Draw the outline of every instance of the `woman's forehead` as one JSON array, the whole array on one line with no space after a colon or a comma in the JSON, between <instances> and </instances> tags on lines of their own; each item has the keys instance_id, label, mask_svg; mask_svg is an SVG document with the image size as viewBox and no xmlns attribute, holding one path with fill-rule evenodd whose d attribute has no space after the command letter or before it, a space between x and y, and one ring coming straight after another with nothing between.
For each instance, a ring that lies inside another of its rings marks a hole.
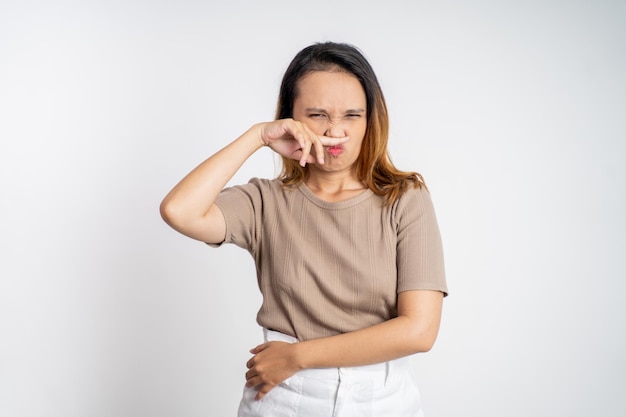
<instances>
[{"instance_id":1,"label":"woman's forehead","mask_svg":"<svg viewBox=\"0 0 626 417\"><path fill-rule=\"evenodd\" d=\"M353 75L347 72L331 71L317 71L307 75L298 81L298 93L295 101L307 107L323 109L327 107L342 107L354 109L366 108L366 96L360 81Z\"/></svg>"}]
</instances>

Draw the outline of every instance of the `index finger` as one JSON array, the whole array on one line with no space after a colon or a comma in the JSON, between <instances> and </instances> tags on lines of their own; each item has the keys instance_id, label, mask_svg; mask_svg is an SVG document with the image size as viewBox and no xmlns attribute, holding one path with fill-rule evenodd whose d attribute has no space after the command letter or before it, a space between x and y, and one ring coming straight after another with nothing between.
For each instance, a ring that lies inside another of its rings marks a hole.
<instances>
[{"instance_id":1,"label":"index finger","mask_svg":"<svg viewBox=\"0 0 626 417\"><path fill-rule=\"evenodd\" d=\"M350 140L350 137L348 136L338 138L325 136L319 136L320 141L323 146L334 146L345 143L346 142Z\"/></svg>"},{"instance_id":2,"label":"index finger","mask_svg":"<svg viewBox=\"0 0 626 417\"><path fill-rule=\"evenodd\" d=\"M255 354L265 349L269 344L269 342L265 342L265 343L258 345L255 347L249 350L249 352Z\"/></svg>"}]
</instances>

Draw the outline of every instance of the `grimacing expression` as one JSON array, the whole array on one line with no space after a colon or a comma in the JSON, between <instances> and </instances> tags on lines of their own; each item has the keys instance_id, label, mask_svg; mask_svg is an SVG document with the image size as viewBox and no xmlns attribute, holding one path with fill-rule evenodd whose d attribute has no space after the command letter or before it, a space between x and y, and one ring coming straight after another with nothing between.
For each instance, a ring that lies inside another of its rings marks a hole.
<instances>
[{"instance_id":1,"label":"grimacing expression","mask_svg":"<svg viewBox=\"0 0 626 417\"><path fill-rule=\"evenodd\" d=\"M315 134L333 137L350 137L350 140L342 145L331 147L325 147L325 164L318 167L325 170L340 170L352 168L359 155L367 126L367 102L365 93L359 80L353 75L343 71L318 71L307 74L298 81L297 89L298 93L293 106L293 119L305 123Z\"/></svg>"}]
</instances>

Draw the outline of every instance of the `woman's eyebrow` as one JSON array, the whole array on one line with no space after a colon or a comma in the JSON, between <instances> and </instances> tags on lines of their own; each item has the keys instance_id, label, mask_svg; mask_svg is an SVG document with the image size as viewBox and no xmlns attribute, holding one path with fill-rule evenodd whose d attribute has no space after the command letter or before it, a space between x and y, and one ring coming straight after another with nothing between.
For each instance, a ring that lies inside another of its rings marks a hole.
<instances>
[{"instance_id":1,"label":"woman's eyebrow","mask_svg":"<svg viewBox=\"0 0 626 417\"><path fill-rule=\"evenodd\" d=\"M324 109L320 108L307 108L306 110L307 112L322 113L326 113L328 112Z\"/></svg>"},{"instance_id":2,"label":"woman's eyebrow","mask_svg":"<svg viewBox=\"0 0 626 417\"><path fill-rule=\"evenodd\" d=\"M352 109L346 110L345 114L346 113L365 113L365 109L359 108L357 109Z\"/></svg>"},{"instance_id":3,"label":"woman's eyebrow","mask_svg":"<svg viewBox=\"0 0 626 417\"><path fill-rule=\"evenodd\" d=\"M312 107L305 110L308 112L323 113L327 114L328 113L325 109ZM361 108L356 108L358 109L349 109L344 112L345 114L352 113L365 113L365 110Z\"/></svg>"}]
</instances>

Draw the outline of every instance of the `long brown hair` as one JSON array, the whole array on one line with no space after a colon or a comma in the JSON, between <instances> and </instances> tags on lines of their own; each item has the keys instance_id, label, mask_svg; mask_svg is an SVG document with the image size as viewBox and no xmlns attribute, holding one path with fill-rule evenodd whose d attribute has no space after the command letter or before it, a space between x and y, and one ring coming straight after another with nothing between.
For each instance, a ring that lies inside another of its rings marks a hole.
<instances>
[{"instance_id":1,"label":"long brown hair","mask_svg":"<svg viewBox=\"0 0 626 417\"><path fill-rule=\"evenodd\" d=\"M317 71L344 71L353 75L359 80L365 92L367 104L367 126L360 153L355 166L357 177L376 194L384 196L386 204L393 204L408 187L426 187L422 176L415 172L406 172L398 170L391 161L387 149L389 126L389 119L385 99L372 67L360 51L354 46L342 43L326 42L308 46L296 55L285 72L280 89L276 115L277 119L289 118L293 117L293 105L298 93L298 81L307 74ZM301 183L308 175L308 168L299 166L299 162L282 156L282 170L278 178L287 186Z\"/></svg>"}]
</instances>

